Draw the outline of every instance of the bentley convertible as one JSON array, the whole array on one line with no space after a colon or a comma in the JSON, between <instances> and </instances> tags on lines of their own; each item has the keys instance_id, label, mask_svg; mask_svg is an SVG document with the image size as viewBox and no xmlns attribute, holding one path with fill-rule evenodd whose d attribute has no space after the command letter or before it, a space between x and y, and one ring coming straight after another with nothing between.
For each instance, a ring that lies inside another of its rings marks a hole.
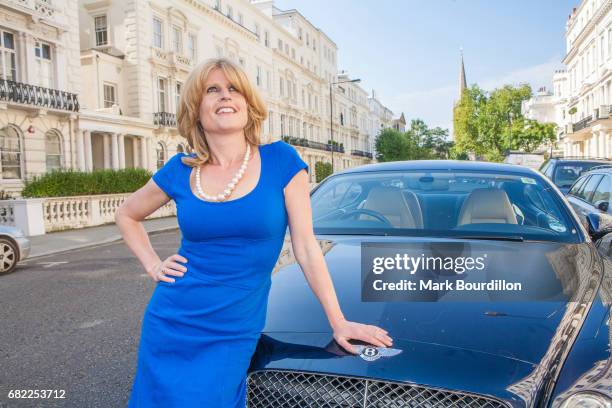
<instances>
[{"instance_id":1,"label":"bentley convertible","mask_svg":"<svg viewBox=\"0 0 612 408\"><path fill-rule=\"evenodd\" d=\"M332 407L563 407L611 408L612 384L611 332L612 268L606 256L610 251L611 223L596 216L589 217L587 226L582 225L559 190L540 173L520 166L472 162L435 161L377 163L349 169L326 178L312 192L313 225L346 319L386 328L395 343L390 349L354 342L361 353L351 354L335 343L327 319L294 258L288 237L273 274L265 327L250 365L248 376L248 404L249 408ZM401 250L410 253L414 274L395 266L395 272L380 272L371 267L370 259ZM411 293L394 278L402 276L451 283ZM478 284L487 281L518 282L519 292ZM459 292L458 279L476 290ZM439 259L438 267L426 266L429 259ZM372 289L387 282L388 292Z\"/></svg>"}]
</instances>

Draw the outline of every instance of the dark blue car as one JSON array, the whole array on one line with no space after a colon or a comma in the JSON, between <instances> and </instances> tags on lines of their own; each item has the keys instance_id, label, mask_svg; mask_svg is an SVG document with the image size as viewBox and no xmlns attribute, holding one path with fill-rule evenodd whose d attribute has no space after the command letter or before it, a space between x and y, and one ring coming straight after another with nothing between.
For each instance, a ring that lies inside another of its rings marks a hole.
<instances>
[{"instance_id":1,"label":"dark blue car","mask_svg":"<svg viewBox=\"0 0 612 408\"><path fill-rule=\"evenodd\" d=\"M610 227L593 219L590 232L579 221L558 189L538 172L519 166L473 162L435 161L414 161L372 164L351 169L330 176L311 192L314 227L346 319L383 327L395 341L392 350L354 342L362 350L358 356L347 352L335 342L325 315L295 260L288 237L274 272L265 327L249 369L248 407L610 407L612 394L611 321L612 284L610 264L590 237L602 238ZM394 295L372 301L365 289L373 272L362 266L364 250L391 245L406 248L455 260L486 253L490 256L483 271L466 273L466 282L484 275L507 279L512 276L529 286L520 297L490 288L464 299L447 289L430 290L425 297L408 298Z\"/></svg>"}]
</instances>

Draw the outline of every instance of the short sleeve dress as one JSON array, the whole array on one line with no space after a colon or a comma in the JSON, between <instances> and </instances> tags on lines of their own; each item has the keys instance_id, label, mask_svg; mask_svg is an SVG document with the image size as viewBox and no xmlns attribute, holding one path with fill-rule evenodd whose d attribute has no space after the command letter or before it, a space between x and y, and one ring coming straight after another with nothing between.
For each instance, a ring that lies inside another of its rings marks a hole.
<instances>
[{"instance_id":1,"label":"short sleeve dress","mask_svg":"<svg viewBox=\"0 0 612 408\"><path fill-rule=\"evenodd\" d=\"M178 253L187 259L187 271L183 277L174 277L175 283L158 281L143 316L136 371L128 408L160 407L167 408L177 407L243 408L246 404L246 373L265 322L272 270L280 254L288 224L283 189L298 171L308 168L293 146L281 141L259 146L261 161L260 178L255 188L245 196L223 202L205 201L194 195L189 185L190 167L180 160L187 153L178 153L153 175L153 181L176 202L178 224L182 237Z\"/></svg>"}]
</instances>

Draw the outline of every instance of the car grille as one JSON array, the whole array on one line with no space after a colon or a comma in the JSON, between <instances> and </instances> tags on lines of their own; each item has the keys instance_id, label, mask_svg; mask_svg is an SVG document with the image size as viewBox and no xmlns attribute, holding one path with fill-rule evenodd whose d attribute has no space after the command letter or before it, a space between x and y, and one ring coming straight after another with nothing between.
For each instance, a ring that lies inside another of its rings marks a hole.
<instances>
[{"instance_id":1,"label":"car grille","mask_svg":"<svg viewBox=\"0 0 612 408\"><path fill-rule=\"evenodd\" d=\"M465 407L476 408L508 408L505 404L495 399L466 393L443 390L409 384L332 375L290 371L264 370L252 373L248 377L248 408L311 408L401 408L408 407L431 408L445 407L461 408Z\"/></svg>"}]
</instances>

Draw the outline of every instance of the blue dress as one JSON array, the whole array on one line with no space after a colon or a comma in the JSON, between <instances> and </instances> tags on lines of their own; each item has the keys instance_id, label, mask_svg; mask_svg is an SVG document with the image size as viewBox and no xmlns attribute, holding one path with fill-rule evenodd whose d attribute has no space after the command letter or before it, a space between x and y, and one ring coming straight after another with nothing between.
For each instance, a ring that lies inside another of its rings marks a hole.
<instances>
[{"instance_id":1,"label":"blue dress","mask_svg":"<svg viewBox=\"0 0 612 408\"><path fill-rule=\"evenodd\" d=\"M194 196L189 184L190 168L180 160L187 153L178 153L153 175L153 180L176 202L178 223L182 236L178 253L187 259L187 271L183 277L174 277L175 283L161 281L157 283L143 316L136 372L129 402L129 408L157 407L170 408L174 407L243 408L246 404L246 373L265 322L272 270L279 256L287 227L287 217L283 189L298 171L308 168L293 146L281 141L259 146L261 161L260 178L255 188L245 196L225 202L208 202Z\"/></svg>"}]
</instances>

